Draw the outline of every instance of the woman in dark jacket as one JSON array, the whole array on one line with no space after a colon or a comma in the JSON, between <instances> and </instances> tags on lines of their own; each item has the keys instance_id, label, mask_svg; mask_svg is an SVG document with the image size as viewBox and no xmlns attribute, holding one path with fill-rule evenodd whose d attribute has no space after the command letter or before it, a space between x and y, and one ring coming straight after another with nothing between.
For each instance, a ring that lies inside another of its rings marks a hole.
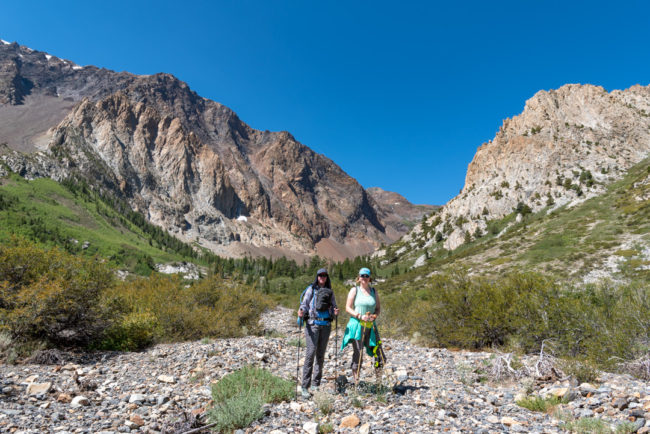
<instances>
[{"instance_id":1,"label":"woman in dark jacket","mask_svg":"<svg viewBox=\"0 0 650 434\"><path fill-rule=\"evenodd\" d=\"M302 395L305 399L310 397L309 389L312 385L312 391L318 388L321 382L323 371L324 359L331 329L331 321L339 313L327 269L321 268L317 273L315 280L305 291L298 313L299 317L305 321L306 353L303 369L302 384ZM313 368L313 385L312 382L312 366Z\"/></svg>"}]
</instances>

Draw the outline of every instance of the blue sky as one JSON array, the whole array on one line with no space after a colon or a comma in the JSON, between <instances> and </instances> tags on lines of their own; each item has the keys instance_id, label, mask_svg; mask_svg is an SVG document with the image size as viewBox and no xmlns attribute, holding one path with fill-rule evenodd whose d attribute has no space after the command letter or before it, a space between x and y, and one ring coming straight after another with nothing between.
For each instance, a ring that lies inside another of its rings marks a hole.
<instances>
[{"instance_id":1,"label":"blue sky","mask_svg":"<svg viewBox=\"0 0 650 434\"><path fill-rule=\"evenodd\" d=\"M401 193L413 203L444 204L463 187L466 170L478 146L492 139L504 119L521 113L526 100L542 89L557 88L567 83L592 83L610 90L650 84L650 1L478 1L438 2L266 0L196 1L12 1L0 0L0 38L77 62L138 74L173 73L201 95L229 106L247 123L258 130L289 130L299 141L332 159L365 187L376 186Z\"/></svg>"}]
</instances>

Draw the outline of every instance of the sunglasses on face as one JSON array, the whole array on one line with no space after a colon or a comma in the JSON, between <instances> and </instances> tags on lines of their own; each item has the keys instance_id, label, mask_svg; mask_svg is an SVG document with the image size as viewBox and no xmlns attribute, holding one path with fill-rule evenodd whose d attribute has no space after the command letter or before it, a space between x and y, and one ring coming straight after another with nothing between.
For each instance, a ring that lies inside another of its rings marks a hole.
<instances>
[{"instance_id":1,"label":"sunglasses on face","mask_svg":"<svg viewBox=\"0 0 650 434\"><path fill-rule=\"evenodd\" d=\"M326 274L319 274L318 277L322 277L326 278L329 276Z\"/></svg>"},{"instance_id":2,"label":"sunglasses on face","mask_svg":"<svg viewBox=\"0 0 650 434\"><path fill-rule=\"evenodd\" d=\"M366 274L364 274L359 276L362 278L369 278L370 276Z\"/></svg>"}]
</instances>

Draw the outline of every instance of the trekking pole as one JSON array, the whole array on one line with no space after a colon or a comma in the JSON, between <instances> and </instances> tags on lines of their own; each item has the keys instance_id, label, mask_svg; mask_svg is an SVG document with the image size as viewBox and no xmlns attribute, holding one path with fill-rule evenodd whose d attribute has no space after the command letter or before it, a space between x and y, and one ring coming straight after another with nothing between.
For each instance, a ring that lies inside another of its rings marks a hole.
<instances>
[{"instance_id":1,"label":"trekking pole","mask_svg":"<svg viewBox=\"0 0 650 434\"><path fill-rule=\"evenodd\" d=\"M362 324L361 346L360 350L359 363L358 363L356 379L355 386L357 386L360 382L360 373L363 360L363 354L365 350L365 347L364 342L366 329L365 325Z\"/></svg>"},{"instance_id":2,"label":"trekking pole","mask_svg":"<svg viewBox=\"0 0 650 434\"><path fill-rule=\"evenodd\" d=\"M297 392L298 385L300 381L299 374L300 362L300 358L301 336L301 332L302 318L299 318L298 325L299 330L298 343L298 356L297 360L296 377L295 398L295 400L297 400L298 390Z\"/></svg>"},{"instance_id":3,"label":"trekking pole","mask_svg":"<svg viewBox=\"0 0 650 434\"><path fill-rule=\"evenodd\" d=\"M335 369L334 390L335 395L338 391L338 384L337 386L338 378L338 315L336 315L335 318Z\"/></svg>"}]
</instances>

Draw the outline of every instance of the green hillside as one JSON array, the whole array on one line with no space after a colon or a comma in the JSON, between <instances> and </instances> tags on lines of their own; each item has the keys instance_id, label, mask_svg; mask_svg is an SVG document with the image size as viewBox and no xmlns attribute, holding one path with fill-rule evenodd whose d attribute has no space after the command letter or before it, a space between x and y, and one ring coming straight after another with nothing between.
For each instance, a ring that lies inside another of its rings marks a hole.
<instances>
[{"instance_id":1,"label":"green hillside","mask_svg":"<svg viewBox=\"0 0 650 434\"><path fill-rule=\"evenodd\" d=\"M422 255L428 257L424 265L392 278L386 283L390 288L407 285L422 276L452 268L462 267L471 274L496 276L511 272L523 272L534 271L554 276L566 282L596 281L605 277L626 281L633 280L650 281L650 159L646 159L631 169L624 178L609 185L605 193L572 207L563 206L550 212L548 207L535 214L527 213L527 209L516 211L502 219L488 222L488 232L452 251L444 249L441 241L425 249L423 240L419 240L409 243L399 242L391 246L383 260L385 273L394 268L407 269ZM521 222L516 222L518 213L522 213ZM401 248L408 253L399 253Z\"/></svg>"},{"instance_id":2,"label":"green hillside","mask_svg":"<svg viewBox=\"0 0 650 434\"><path fill-rule=\"evenodd\" d=\"M86 185L69 182L61 184L46 178L29 181L17 175L13 174L0 180L0 243L7 245L16 236L30 240L46 247L57 246L71 253L86 256L100 256L117 266L139 274L149 274L154 268L154 263L197 260L199 255L189 246L164 233L161 229L147 223L141 215L133 212L116 202L91 191Z\"/></svg>"}]
</instances>

